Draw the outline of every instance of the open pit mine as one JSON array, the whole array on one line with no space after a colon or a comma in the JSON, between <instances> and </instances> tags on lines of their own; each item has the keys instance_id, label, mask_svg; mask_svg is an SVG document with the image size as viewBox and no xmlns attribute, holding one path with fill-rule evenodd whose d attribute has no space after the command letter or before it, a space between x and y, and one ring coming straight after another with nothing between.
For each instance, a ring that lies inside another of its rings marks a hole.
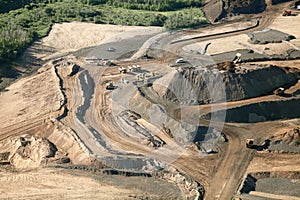
<instances>
[{"instance_id":1,"label":"open pit mine","mask_svg":"<svg viewBox=\"0 0 300 200\"><path fill-rule=\"evenodd\" d=\"M0 199L201 199L214 200L241 199L245 200L280 199L300 199L300 33L299 29L300 12L292 7L295 1L256 1L252 4L245 1L243 7L236 6L240 1L213 1L207 3L203 9L211 22L226 21L203 27L172 32L156 27L118 27L109 32L111 25L75 23L55 24L47 37L35 43L24 52L43 61L43 65L35 72L14 81L0 93ZM89 29L107 32L102 42L94 32L89 34ZM78 42L73 37L75 27L77 32L85 32L86 36L76 35ZM46 47L53 49L47 52Z\"/></svg>"}]
</instances>

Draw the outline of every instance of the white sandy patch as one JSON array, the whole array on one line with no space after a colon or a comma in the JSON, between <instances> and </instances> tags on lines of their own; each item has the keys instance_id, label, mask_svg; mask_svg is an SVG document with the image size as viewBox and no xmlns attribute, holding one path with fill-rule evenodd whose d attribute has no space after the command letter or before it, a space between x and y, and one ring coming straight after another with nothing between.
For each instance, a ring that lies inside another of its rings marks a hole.
<instances>
[{"instance_id":1,"label":"white sandy patch","mask_svg":"<svg viewBox=\"0 0 300 200\"><path fill-rule=\"evenodd\" d=\"M53 59L63 56L71 52L76 51L80 49L99 45L110 42L114 42L138 36L139 35L150 35L162 32L164 29L161 27L152 27L132 26L110 25L89 23L79 22L73 22L71 23L67 23L57 24L53 25L52 29L47 37L33 43L25 52L23 57L26 58L32 57L32 59L40 59L44 60Z\"/></svg>"},{"instance_id":2,"label":"white sandy patch","mask_svg":"<svg viewBox=\"0 0 300 200\"><path fill-rule=\"evenodd\" d=\"M300 30L299 32L300 26L299 28L300 22L300 16L299 14L296 16L280 16L276 18L276 19L270 27L270 28L278 30L292 35L296 37L296 39L291 41L291 43L296 45L296 46L300 48Z\"/></svg>"},{"instance_id":3,"label":"white sandy patch","mask_svg":"<svg viewBox=\"0 0 300 200\"><path fill-rule=\"evenodd\" d=\"M160 27L149 27L131 26L109 25L96 24L90 23L73 22L71 23L55 24L52 29L52 30L48 36L42 40L42 44L48 46L54 47L57 50L66 52L73 51L83 48L94 46L109 42L113 42L137 36L138 35L151 35L160 32L164 29Z\"/></svg>"},{"instance_id":4,"label":"white sandy patch","mask_svg":"<svg viewBox=\"0 0 300 200\"><path fill-rule=\"evenodd\" d=\"M294 35L297 38L289 42L277 43L272 43L264 45L256 44L252 44L248 42L249 39L248 35L244 34L239 35L225 38L216 39L209 41L202 42L196 43L183 47L183 50L187 52L194 51L203 52L203 50L208 43L212 43L208 47L206 53L207 55L211 55L218 54L230 51L234 51L238 49L251 49L258 53L263 53L268 55L277 54L284 54L285 56L287 50L292 49L300 49L300 34L299 27L300 15L296 16L289 16L285 17L281 16L277 17L273 23L269 28L278 30L288 34ZM240 29L244 27L243 23L237 24L231 25L227 25L219 29L214 28L205 30L199 35L206 35L211 34L233 30L233 28ZM184 36L187 37L196 36L194 35Z\"/></svg>"}]
</instances>

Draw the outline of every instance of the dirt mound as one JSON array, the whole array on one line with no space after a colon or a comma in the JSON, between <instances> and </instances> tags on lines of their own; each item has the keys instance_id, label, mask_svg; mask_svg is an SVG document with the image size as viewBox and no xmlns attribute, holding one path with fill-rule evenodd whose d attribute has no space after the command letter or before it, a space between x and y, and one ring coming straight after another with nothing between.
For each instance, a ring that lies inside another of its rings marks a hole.
<instances>
[{"instance_id":1,"label":"dirt mound","mask_svg":"<svg viewBox=\"0 0 300 200\"><path fill-rule=\"evenodd\" d=\"M249 41L250 43L257 44L261 44L276 43L280 43L283 41L289 41L296 38L295 37L295 36L287 34L277 30L269 29L265 29L265 30L253 32L248 34L250 38Z\"/></svg>"},{"instance_id":2,"label":"dirt mound","mask_svg":"<svg viewBox=\"0 0 300 200\"><path fill-rule=\"evenodd\" d=\"M270 139L272 141L269 147L269 150L277 152L281 152L298 153L300 152L300 128L298 127L293 129L292 129L281 134L272 136Z\"/></svg>"},{"instance_id":3,"label":"dirt mound","mask_svg":"<svg viewBox=\"0 0 300 200\"><path fill-rule=\"evenodd\" d=\"M182 104L205 104L211 102L233 101L256 97L263 95L270 94L279 87L290 85L294 85L298 80L298 73L288 73L279 67L270 65L258 67L259 66L247 66L245 65L235 69L234 73L227 71L220 72L216 69L185 69L179 72L174 73L172 77L165 76L155 81L152 87L155 92L163 99L174 102L179 102ZM165 83L169 83L168 84L166 89Z\"/></svg>"},{"instance_id":4,"label":"dirt mound","mask_svg":"<svg viewBox=\"0 0 300 200\"><path fill-rule=\"evenodd\" d=\"M266 4L264 0L246 0L248 1L240 0L212 0L207 3L204 7L204 11L207 18L212 22L216 22L225 17L232 16L240 14L250 14L263 12L266 8Z\"/></svg>"},{"instance_id":5,"label":"dirt mound","mask_svg":"<svg viewBox=\"0 0 300 200\"><path fill-rule=\"evenodd\" d=\"M41 138L27 135L23 135L25 136L11 138L1 142L0 153L1 157L1 161L12 165L17 168L30 168L51 163L55 164L69 163L70 159L59 152L55 145L48 140L49 139Z\"/></svg>"},{"instance_id":6,"label":"dirt mound","mask_svg":"<svg viewBox=\"0 0 300 200\"><path fill-rule=\"evenodd\" d=\"M298 127L293 129L289 131L288 131L276 136L273 136L272 139L273 140L276 142L277 141L285 141L289 144L296 143L296 144L300 144L300 127Z\"/></svg>"}]
</instances>

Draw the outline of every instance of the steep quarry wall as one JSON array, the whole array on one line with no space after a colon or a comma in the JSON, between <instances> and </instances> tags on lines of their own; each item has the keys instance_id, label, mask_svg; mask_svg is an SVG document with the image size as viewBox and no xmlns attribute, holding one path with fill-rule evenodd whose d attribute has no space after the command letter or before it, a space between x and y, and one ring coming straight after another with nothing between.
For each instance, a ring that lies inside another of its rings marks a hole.
<instances>
[{"instance_id":1,"label":"steep quarry wall","mask_svg":"<svg viewBox=\"0 0 300 200\"><path fill-rule=\"evenodd\" d=\"M171 117L167 112L167 108L159 104L153 102L146 97L144 95L141 91L137 91L133 97L130 101L130 109L135 112L142 116L142 118L150 122L154 125L160 128L170 136L168 137L174 138L176 142L180 145L189 145L199 141L203 142L203 147L207 148L214 145L220 137L220 132L216 131L214 127L209 127L199 126L193 125L188 123L183 120L177 120ZM224 114L220 113L219 117ZM159 102L163 104L165 103Z\"/></svg>"},{"instance_id":2,"label":"steep quarry wall","mask_svg":"<svg viewBox=\"0 0 300 200\"><path fill-rule=\"evenodd\" d=\"M290 1L292 0L271 0L271 1L273 5L286 2Z\"/></svg>"},{"instance_id":3,"label":"steep quarry wall","mask_svg":"<svg viewBox=\"0 0 300 200\"><path fill-rule=\"evenodd\" d=\"M276 120L284 119L288 119L299 118L300 116L300 109L299 107L300 99L291 99L293 100L276 101L264 102L252 104L231 109L227 110L226 115L226 122L251 123Z\"/></svg>"},{"instance_id":4,"label":"steep quarry wall","mask_svg":"<svg viewBox=\"0 0 300 200\"><path fill-rule=\"evenodd\" d=\"M263 12L266 8L266 5L265 0L217 0L214 0L210 1L205 5L203 9L206 16L213 23L218 21L225 17L233 15L242 14L250 14Z\"/></svg>"},{"instance_id":5,"label":"steep quarry wall","mask_svg":"<svg viewBox=\"0 0 300 200\"><path fill-rule=\"evenodd\" d=\"M241 14L250 14L263 12L266 8L266 5L265 0L230 0L232 1L228 1L229 6L228 13Z\"/></svg>"},{"instance_id":6,"label":"steep quarry wall","mask_svg":"<svg viewBox=\"0 0 300 200\"><path fill-rule=\"evenodd\" d=\"M59 150L66 153L70 159L73 164L93 165L97 167L103 167L103 165L94 159L91 155L89 151L84 145L74 131L60 122L53 118L52 122L50 122L53 127L52 131L51 131L44 135L48 140L55 144L58 149Z\"/></svg>"},{"instance_id":7,"label":"steep quarry wall","mask_svg":"<svg viewBox=\"0 0 300 200\"><path fill-rule=\"evenodd\" d=\"M191 104L228 101L233 101L255 97L272 93L278 87L294 85L298 79L298 72L293 73L287 72L280 68L275 66L268 66L261 68L256 68L254 65L253 68L247 69L242 73L228 72L223 72L223 73L193 69L186 69L180 72L175 73L171 80L169 80L167 86L163 85L168 81L164 80L169 77L163 77L154 82L152 89L163 99L173 102L179 102L182 104Z\"/></svg>"}]
</instances>

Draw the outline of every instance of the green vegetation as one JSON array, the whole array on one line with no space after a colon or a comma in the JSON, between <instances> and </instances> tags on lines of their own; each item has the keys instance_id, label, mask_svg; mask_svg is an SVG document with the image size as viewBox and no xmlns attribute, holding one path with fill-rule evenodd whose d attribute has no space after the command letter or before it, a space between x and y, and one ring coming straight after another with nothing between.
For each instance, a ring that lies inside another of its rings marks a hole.
<instances>
[{"instance_id":1,"label":"green vegetation","mask_svg":"<svg viewBox=\"0 0 300 200\"><path fill-rule=\"evenodd\" d=\"M155 11L172 11L184 8L191 7L198 7L202 6L202 1L200 0L108 0L107 3L108 4L116 7L120 7L130 9L150 10ZM104 2L100 0L101 1L93 0L95 1L90 1L94 4L96 4L96 2Z\"/></svg>"},{"instance_id":2,"label":"green vegetation","mask_svg":"<svg viewBox=\"0 0 300 200\"><path fill-rule=\"evenodd\" d=\"M17 0L0 0L0 62L9 61L19 55L36 39L46 36L54 23L58 23L76 21L81 21L97 23L148 26L163 26L169 29L181 28L200 25L208 22L205 18L200 8L193 8L190 6L201 6L202 0L72 0ZM169 11L167 12L155 12L157 11Z\"/></svg>"}]
</instances>

